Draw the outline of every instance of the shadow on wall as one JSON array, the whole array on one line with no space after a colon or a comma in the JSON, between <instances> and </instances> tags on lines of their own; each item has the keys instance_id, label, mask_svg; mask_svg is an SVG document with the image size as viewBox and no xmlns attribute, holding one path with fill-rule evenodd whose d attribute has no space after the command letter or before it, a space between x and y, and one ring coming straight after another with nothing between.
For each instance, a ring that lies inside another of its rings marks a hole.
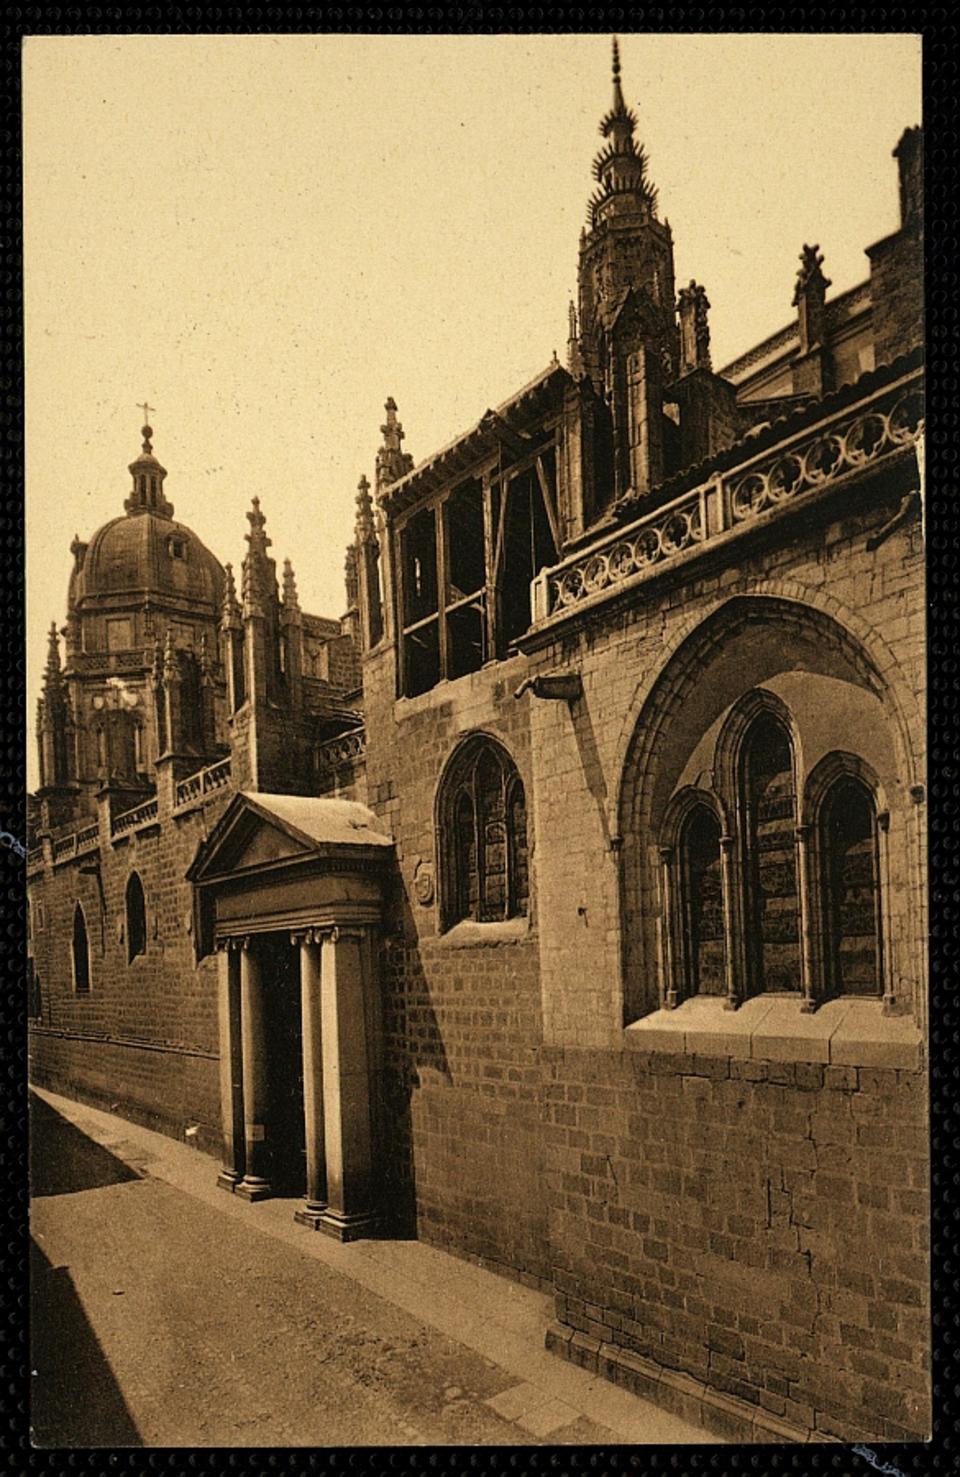
<instances>
[{"instance_id":1,"label":"shadow on wall","mask_svg":"<svg viewBox=\"0 0 960 1477\"><path fill-rule=\"evenodd\" d=\"M39 1448L81 1448L142 1447L142 1441L102 1349L86 1317L67 1267L55 1267L31 1238L30 1247L31 1403L32 1446Z\"/></svg>"},{"instance_id":2,"label":"shadow on wall","mask_svg":"<svg viewBox=\"0 0 960 1477\"><path fill-rule=\"evenodd\" d=\"M29 1099L30 1157L30 1193L33 1198L66 1194L109 1186L141 1178L138 1174L110 1152L90 1139L32 1092Z\"/></svg>"},{"instance_id":3,"label":"shadow on wall","mask_svg":"<svg viewBox=\"0 0 960 1477\"><path fill-rule=\"evenodd\" d=\"M413 1093L421 1084L421 1071L436 1073L447 1083L451 1082L447 1058L419 954L415 922L398 872L394 879L396 903L391 921L394 941L385 943L383 966L382 1026L384 1051L383 1098L381 1105L383 1182L382 1191L386 1231L391 1237L417 1239L417 1199L411 1104Z\"/></svg>"}]
</instances>

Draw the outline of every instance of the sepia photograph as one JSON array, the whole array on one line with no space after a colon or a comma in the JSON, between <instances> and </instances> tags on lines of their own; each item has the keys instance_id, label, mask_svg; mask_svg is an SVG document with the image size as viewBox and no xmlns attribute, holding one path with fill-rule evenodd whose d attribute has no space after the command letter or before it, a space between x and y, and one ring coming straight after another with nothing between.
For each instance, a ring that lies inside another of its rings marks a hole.
<instances>
[{"instance_id":1,"label":"sepia photograph","mask_svg":"<svg viewBox=\"0 0 960 1477\"><path fill-rule=\"evenodd\" d=\"M931 1395L924 433L924 152L918 34L28 34L22 49L26 522L27 994L30 1125L30 1428L34 1449L854 1445L862 1471L884 1467L884 1444L930 1441Z\"/></svg>"}]
</instances>

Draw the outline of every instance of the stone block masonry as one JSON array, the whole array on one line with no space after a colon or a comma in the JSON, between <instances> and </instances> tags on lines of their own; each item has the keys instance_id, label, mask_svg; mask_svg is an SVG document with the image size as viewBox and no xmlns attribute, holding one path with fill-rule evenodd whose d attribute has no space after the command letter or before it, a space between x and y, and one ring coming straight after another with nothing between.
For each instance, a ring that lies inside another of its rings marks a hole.
<instances>
[{"instance_id":1,"label":"stone block masonry","mask_svg":"<svg viewBox=\"0 0 960 1477\"><path fill-rule=\"evenodd\" d=\"M615 1379L630 1384L631 1355L640 1359L636 1380L662 1379L664 1392L678 1389L674 1375L693 1377L706 1423L741 1440L752 1425L757 1439L777 1440L780 1428L819 1439L921 1440L930 1433L927 1343L929 1308L925 1197L928 1169L925 1075L915 1072L582 1051L570 1047L543 1053L545 1172L559 1326L550 1343L579 1363L609 1357Z\"/></svg>"},{"instance_id":2,"label":"stone block masonry","mask_svg":"<svg viewBox=\"0 0 960 1477\"><path fill-rule=\"evenodd\" d=\"M174 810L173 775L160 779L156 822L111 838L105 833L110 821L104 809L99 850L46 869L30 879L32 956L39 980L41 1015L29 1025L30 1078L39 1084L117 1112L179 1138L187 1127L197 1128L196 1143L219 1154L221 1134L218 1076L217 983L215 959L195 960L192 890L184 875L203 836L207 834L233 792L227 789L205 797L202 803ZM146 950L130 959L126 931L126 887L135 871L145 892ZM80 995L74 988L70 942L76 903L84 910L90 961L90 992Z\"/></svg>"}]
</instances>

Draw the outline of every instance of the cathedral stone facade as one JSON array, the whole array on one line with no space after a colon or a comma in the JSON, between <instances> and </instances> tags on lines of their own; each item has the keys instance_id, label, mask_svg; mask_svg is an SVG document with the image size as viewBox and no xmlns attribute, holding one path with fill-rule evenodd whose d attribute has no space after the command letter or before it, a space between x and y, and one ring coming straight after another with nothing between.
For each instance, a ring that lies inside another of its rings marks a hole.
<instances>
[{"instance_id":1,"label":"cathedral stone facade","mask_svg":"<svg viewBox=\"0 0 960 1477\"><path fill-rule=\"evenodd\" d=\"M867 250L867 280L833 299L818 246L803 245L789 325L721 370L711 364L707 289L674 284L673 245L623 96L618 57L580 256L567 353L436 454L414 464L392 399L387 401L373 485L361 479L342 618L302 613L289 562L279 578L256 500L239 583L173 514L147 425L123 514L74 550L66 627L52 630L38 725L42 777L29 862L31 1063L34 1080L199 1142L222 1157L220 1184L244 1199L302 1194L298 1220L341 1238L411 1232L556 1294L548 1348L738 1440L917 1439L930 1431L928 1353L921 132L911 127L898 143L901 225Z\"/></svg>"}]
</instances>

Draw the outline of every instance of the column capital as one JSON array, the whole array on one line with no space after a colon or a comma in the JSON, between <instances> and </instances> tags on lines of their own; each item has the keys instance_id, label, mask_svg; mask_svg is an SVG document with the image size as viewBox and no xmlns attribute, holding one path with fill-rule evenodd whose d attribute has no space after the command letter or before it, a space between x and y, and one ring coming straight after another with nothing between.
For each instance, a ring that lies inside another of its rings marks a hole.
<instances>
[{"instance_id":1,"label":"column capital","mask_svg":"<svg viewBox=\"0 0 960 1477\"><path fill-rule=\"evenodd\" d=\"M671 846L662 846L658 848L658 853L660 860L665 866L669 866L672 862L674 857L674 848Z\"/></svg>"},{"instance_id":2,"label":"column capital","mask_svg":"<svg viewBox=\"0 0 960 1477\"><path fill-rule=\"evenodd\" d=\"M794 835L797 842L804 843L809 837L811 828L809 823L800 823L795 828Z\"/></svg>"},{"instance_id":3,"label":"column capital","mask_svg":"<svg viewBox=\"0 0 960 1477\"><path fill-rule=\"evenodd\" d=\"M722 834L719 839L719 845L722 851L726 853L732 852L735 842L735 837L730 834Z\"/></svg>"}]
</instances>

